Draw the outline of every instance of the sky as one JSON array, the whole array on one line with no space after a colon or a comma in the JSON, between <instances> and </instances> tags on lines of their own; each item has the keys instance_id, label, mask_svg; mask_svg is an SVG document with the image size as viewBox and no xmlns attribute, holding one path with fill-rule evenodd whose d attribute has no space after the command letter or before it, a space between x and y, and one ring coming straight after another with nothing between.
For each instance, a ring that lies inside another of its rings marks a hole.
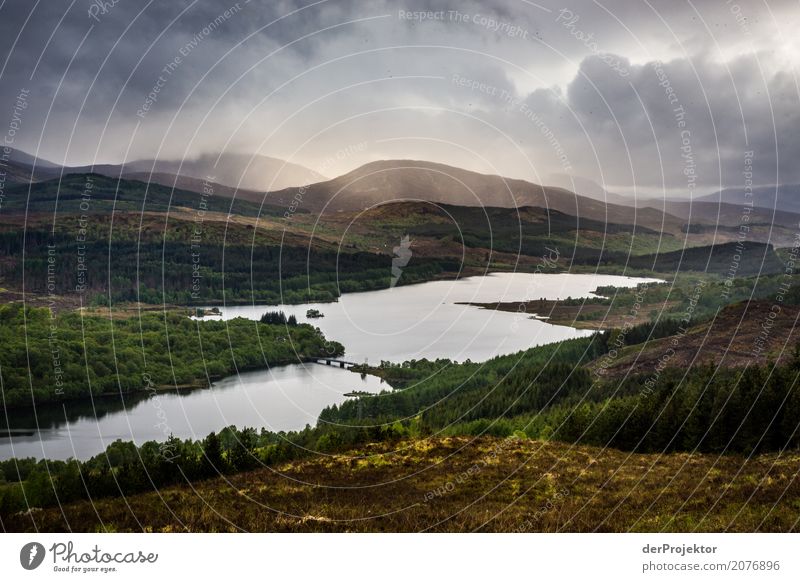
<instances>
[{"instance_id":1,"label":"sky","mask_svg":"<svg viewBox=\"0 0 800 582\"><path fill-rule=\"evenodd\" d=\"M732 187L800 182L800 83L798 79L800 3L796 1L699 0L534 2L520 0L439 2L428 1L150 0L0 0L0 132L17 147L60 164L114 163L152 157L175 159L217 152L260 154L292 161L333 177L378 159L421 159L548 184L564 175L590 179L615 192L633 196L692 196Z\"/></svg>"}]
</instances>

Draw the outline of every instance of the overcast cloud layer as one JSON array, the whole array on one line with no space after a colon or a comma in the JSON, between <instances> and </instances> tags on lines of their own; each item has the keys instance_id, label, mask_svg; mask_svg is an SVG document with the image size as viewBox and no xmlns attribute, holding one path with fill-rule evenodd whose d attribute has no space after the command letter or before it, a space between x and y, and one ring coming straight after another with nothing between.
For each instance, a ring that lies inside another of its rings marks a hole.
<instances>
[{"instance_id":1,"label":"overcast cloud layer","mask_svg":"<svg viewBox=\"0 0 800 582\"><path fill-rule=\"evenodd\" d=\"M105 163L157 156L175 158L222 150L270 155L302 164L332 177L372 160L391 158L424 159L541 182L556 172L588 177L622 193L684 195L744 184L745 157L751 155L755 184L800 182L800 93L797 74L800 20L799 2L695 1L533 3L513 0L486 2L302 2L263 0L144 1L138 0L56 2L12 0L0 6L0 133L4 133L18 111L14 145L55 162L74 164Z\"/></svg>"}]
</instances>

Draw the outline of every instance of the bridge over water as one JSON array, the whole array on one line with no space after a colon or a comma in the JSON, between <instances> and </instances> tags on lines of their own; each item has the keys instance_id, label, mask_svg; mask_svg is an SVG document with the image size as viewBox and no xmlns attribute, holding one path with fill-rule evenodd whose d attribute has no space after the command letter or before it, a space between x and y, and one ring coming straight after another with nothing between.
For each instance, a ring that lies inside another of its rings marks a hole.
<instances>
[{"instance_id":1,"label":"bridge over water","mask_svg":"<svg viewBox=\"0 0 800 582\"><path fill-rule=\"evenodd\" d=\"M346 368L358 365L358 363L334 358L313 357L310 361L320 364L329 365L339 365L340 368Z\"/></svg>"}]
</instances>

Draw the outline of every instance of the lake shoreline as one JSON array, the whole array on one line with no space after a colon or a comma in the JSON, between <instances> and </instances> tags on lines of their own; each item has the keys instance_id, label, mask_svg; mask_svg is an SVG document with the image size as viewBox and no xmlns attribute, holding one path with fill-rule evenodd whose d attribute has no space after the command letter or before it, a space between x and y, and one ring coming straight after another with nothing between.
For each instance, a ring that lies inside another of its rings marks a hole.
<instances>
[{"instance_id":1,"label":"lake shoreline","mask_svg":"<svg viewBox=\"0 0 800 582\"><path fill-rule=\"evenodd\" d=\"M19 410L16 415L9 415L10 422L0 428L0 460L30 457L38 459L64 460L75 456L83 460L102 453L106 446L116 440L143 442L150 441L160 442L172 435L181 439L198 439L231 425L246 426L277 432L300 431L307 425L315 425L323 408L351 399L351 394L374 394L393 389L391 384L379 376L354 372L350 369L302 362L267 368L252 369L224 377L211 386L185 387L113 394L76 399Z\"/></svg>"},{"instance_id":2,"label":"lake shoreline","mask_svg":"<svg viewBox=\"0 0 800 582\"><path fill-rule=\"evenodd\" d=\"M53 407L57 408L65 404L88 404L97 399L109 399L130 396L139 396L147 400L147 394L186 393L202 390L210 390L216 382L237 376L241 373L262 371L283 368L290 366L310 364L330 356L319 356L293 362L251 367L242 367L237 373L209 376L210 384L199 378L195 381L181 384L155 384L150 387L139 390L133 390L114 392L107 392L89 396L71 397L48 401L38 404L23 405L17 404L10 404L3 407L8 411L30 411ZM341 368L337 366L329 366L333 368L356 372L354 368Z\"/></svg>"},{"instance_id":3,"label":"lake shoreline","mask_svg":"<svg viewBox=\"0 0 800 582\"><path fill-rule=\"evenodd\" d=\"M619 328L625 325L638 325L649 321L649 313L651 309L663 309L674 305L678 302L644 304L636 314L632 317L629 309L617 307L610 302L595 302L589 301L579 304L566 304L562 301L556 300L534 300L530 301L496 302L462 302L457 304L475 307L481 309L502 311L515 313L556 325L562 325L584 330L603 331L610 329Z\"/></svg>"},{"instance_id":4,"label":"lake shoreline","mask_svg":"<svg viewBox=\"0 0 800 582\"><path fill-rule=\"evenodd\" d=\"M595 332L550 320L538 321L508 313L471 309L466 303L506 304L510 300L541 296L550 298L587 297L588 303L602 301L594 292L608 286L631 288L653 280L595 274L494 272L487 275L462 277L453 281L433 281L374 291L346 293L336 303L318 304L225 306L219 315L202 324L200 318L182 315L180 319L195 320L183 332L193 335L207 323L223 333L214 346L215 353L236 348L223 330L238 328L240 341L252 331L247 324L257 325L266 311L283 311L287 318L295 316L300 327L311 327L326 341L299 355L293 349L288 361L269 366L251 357L248 366L235 367L212 377L184 374L185 383L134 382L131 390L120 392L118 383L107 387L113 391L100 394L59 399L50 405L20 406L17 420L8 419L9 430L36 428L35 437L5 441L21 454L41 455L40 442L49 458L67 455L73 439L79 439L79 454L96 453L95 446L103 440L130 439L145 441L165 437L152 428L159 425L179 439L215 431L229 425L262 427L272 430L296 430L319 421L319 412L364 391L379 392L394 388L375 367L384 361L396 364L419 359L482 362L499 356L589 335ZM348 377L330 371L339 365L308 367L309 362L326 357L344 357L355 365ZM324 313L324 318L308 320L308 313L314 307ZM172 379L162 371L158 380ZM331 354L330 345L339 349ZM235 361L244 364L236 354Z\"/></svg>"}]
</instances>

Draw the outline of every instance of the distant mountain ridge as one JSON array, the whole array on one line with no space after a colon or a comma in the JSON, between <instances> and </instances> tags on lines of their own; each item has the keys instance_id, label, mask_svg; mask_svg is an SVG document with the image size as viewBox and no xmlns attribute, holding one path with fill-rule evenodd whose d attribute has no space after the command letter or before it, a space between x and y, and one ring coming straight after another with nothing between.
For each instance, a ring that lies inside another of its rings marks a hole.
<instances>
[{"instance_id":1,"label":"distant mountain ridge","mask_svg":"<svg viewBox=\"0 0 800 582\"><path fill-rule=\"evenodd\" d=\"M15 149L10 158L8 169L14 182L36 182L70 174L80 174L95 173L114 178L134 179L170 187L174 186L202 193L202 181L208 179L226 190L226 195L232 196L235 189L239 189L238 195L252 201L259 201L266 191L322 181L328 179L316 172L301 165L266 156L229 153L219 155L207 154L182 160L136 160L122 164L99 164L79 166L62 166Z\"/></svg>"},{"instance_id":2,"label":"distant mountain ridge","mask_svg":"<svg viewBox=\"0 0 800 582\"><path fill-rule=\"evenodd\" d=\"M688 201L665 199L630 199L608 191L591 180L558 174L552 178L560 183L569 182L578 193L564 187L541 185L523 180L480 173L439 163L415 160L384 160L371 162L330 180L308 169L273 158L235 154L207 155L185 160L139 160L120 165L113 164L77 167L62 167L16 150L6 169L8 183L39 182L72 173L98 173L112 178L141 181L198 193L203 192L205 178L214 176L212 187L215 195L263 204L276 208L297 208L319 214L360 212L378 205L400 201L418 201L443 205L508 208L537 207L576 217L576 228L583 221L603 222L608 225L631 225L675 236L692 233L708 244L732 240L742 220L743 206L737 197L744 194L734 189ZM786 246L791 244L792 231L800 221L800 214L790 209L800 209L800 185L787 185L782 187L756 188L755 207L748 217L751 230L748 240ZM768 195L781 202L777 211L773 211ZM35 168L25 162L35 162Z\"/></svg>"},{"instance_id":3,"label":"distant mountain ridge","mask_svg":"<svg viewBox=\"0 0 800 582\"><path fill-rule=\"evenodd\" d=\"M682 220L654 209L642 209L603 202L557 187L543 186L522 180L484 174L433 162L413 160L383 160L369 163L334 179L313 184L303 189L291 188L270 192L266 198L274 205L289 204L292 200L301 199L303 207L316 212L358 211L391 201L414 200L443 204L508 208L532 206L550 209L569 215L608 223L638 225L653 229L681 232Z\"/></svg>"},{"instance_id":4,"label":"distant mountain ridge","mask_svg":"<svg viewBox=\"0 0 800 582\"><path fill-rule=\"evenodd\" d=\"M138 160L119 165L99 165L70 168L70 172L79 173L91 171L115 177L149 173L161 175L185 177L212 181L233 188L263 192L322 181L325 177L306 167L267 156L229 153L219 155L205 154L197 157L180 160Z\"/></svg>"},{"instance_id":5,"label":"distant mountain ridge","mask_svg":"<svg viewBox=\"0 0 800 582\"><path fill-rule=\"evenodd\" d=\"M744 188L727 188L713 194L694 199L697 201L718 203L720 202L740 206L752 202L753 206L784 212L800 213L800 184L782 184L780 185L753 187L751 196L748 196Z\"/></svg>"},{"instance_id":6,"label":"distant mountain ridge","mask_svg":"<svg viewBox=\"0 0 800 582\"><path fill-rule=\"evenodd\" d=\"M787 184L775 186L765 186L753 188L752 197L746 196L743 188L728 188L715 193L696 197L692 199L684 198L640 196L634 198L609 191L594 181L583 177L564 174L553 174L548 177L549 183L571 190L582 196L609 203L640 208L650 208L662 211L697 225L701 223L706 225L737 226L742 222L743 207L750 203L755 207L749 218L751 223L767 224L772 223L788 227L797 225L800 220L800 184Z\"/></svg>"},{"instance_id":7,"label":"distant mountain ridge","mask_svg":"<svg viewBox=\"0 0 800 582\"><path fill-rule=\"evenodd\" d=\"M45 168L56 169L62 166L50 161L25 152L18 149L12 149L9 160L17 164L22 164L30 166L36 165L39 168Z\"/></svg>"}]
</instances>

